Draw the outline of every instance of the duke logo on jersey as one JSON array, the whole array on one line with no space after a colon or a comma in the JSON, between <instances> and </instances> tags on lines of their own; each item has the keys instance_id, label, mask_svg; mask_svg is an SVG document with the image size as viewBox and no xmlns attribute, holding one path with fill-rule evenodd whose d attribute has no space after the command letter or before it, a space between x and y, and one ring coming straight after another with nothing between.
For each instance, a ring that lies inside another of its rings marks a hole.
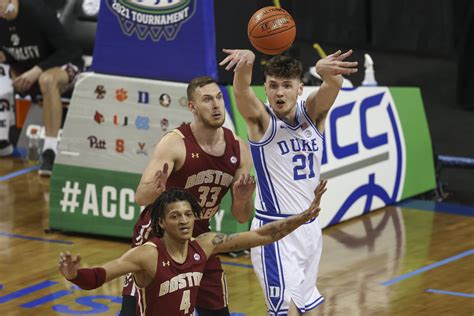
<instances>
[{"instance_id":1,"label":"duke logo on jersey","mask_svg":"<svg viewBox=\"0 0 474 316\"><path fill-rule=\"evenodd\" d=\"M288 215L302 212L310 205L312 197L307 192L313 192L319 181L319 171L321 163L323 143L323 138L315 125L309 117L303 101L299 101L297 105L295 123L291 124L277 118L270 108L267 108L271 116L270 124L261 141L257 142L249 142L256 171L258 184L255 204L257 211L257 217L262 216L268 219L277 219L278 215Z\"/></svg>"}]
</instances>

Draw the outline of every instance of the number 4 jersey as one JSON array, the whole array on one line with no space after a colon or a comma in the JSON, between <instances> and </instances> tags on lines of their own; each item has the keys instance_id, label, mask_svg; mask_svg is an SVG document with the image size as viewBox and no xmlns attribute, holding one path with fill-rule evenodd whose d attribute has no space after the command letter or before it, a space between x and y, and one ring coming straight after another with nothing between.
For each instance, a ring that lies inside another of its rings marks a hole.
<instances>
[{"instance_id":1,"label":"number 4 jersey","mask_svg":"<svg viewBox=\"0 0 474 316\"><path fill-rule=\"evenodd\" d=\"M313 192L319 181L320 170L323 146L323 137L309 117L303 101L297 101L295 124L291 125L277 117L268 105L267 110L271 117L269 125L263 137L259 142L249 141L252 156L257 176L257 192L255 202L256 218L264 220L273 220L278 219L285 215L299 213L307 209L314 197Z\"/></svg>"},{"instance_id":2,"label":"number 4 jersey","mask_svg":"<svg viewBox=\"0 0 474 316\"><path fill-rule=\"evenodd\" d=\"M163 315L170 316L189 316L193 315L197 297L198 289L200 285L207 259L206 255L196 240L189 241L187 259L182 263L178 263L173 260L169 254L163 241L158 238L152 238L146 245L156 247L158 254L158 259L155 277L151 284L141 290L142 303L140 315L153 316Z\"/></svg>"}]
</instances>

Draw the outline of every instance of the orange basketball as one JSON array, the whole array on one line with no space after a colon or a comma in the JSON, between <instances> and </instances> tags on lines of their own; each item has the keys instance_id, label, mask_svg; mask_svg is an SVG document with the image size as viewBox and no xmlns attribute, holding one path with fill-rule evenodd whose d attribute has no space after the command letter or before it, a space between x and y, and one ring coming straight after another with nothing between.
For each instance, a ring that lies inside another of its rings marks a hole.
<instances>
[{"instance_id":1,"label":"orange basketball","mask_svg":"<svg viewBox=\"0 0 474 316\"><path fill-rule=\"evenodd\" d=\"M295 39L296 31L295 23L291 15L284 9L273 6L269 6L260 9L253 14L248 23L248 37L254 48L263 53L270 55L276 55L281 53L290 48Z\"/></svg>"}]
</instances>

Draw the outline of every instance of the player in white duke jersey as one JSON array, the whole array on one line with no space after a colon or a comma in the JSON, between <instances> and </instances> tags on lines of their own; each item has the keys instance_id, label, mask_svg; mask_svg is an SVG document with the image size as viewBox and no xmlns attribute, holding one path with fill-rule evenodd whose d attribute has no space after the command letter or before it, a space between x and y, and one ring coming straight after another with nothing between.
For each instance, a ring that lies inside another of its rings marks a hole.
<instances>
[{"instance_id":1,"label":"player in white duke jersey","mask_svg":"<svg viewBox=\"0 0 474 316\"><path fill-rule=\"evenodd\" d=\"M310 94L305 101L297 101L303 91L301 62L285 56L275 56L264 65L264 85L269 104L264 104L259 100L251 87L252 69L255 59L254 53L249 50L235 50L223 49L228 55L219 65L226 65L226 70L234 69L234 79L233 86L237 107L247 124L250 147L257 177L256 212L252 225L252 231L267 223L304 211L311 204L313 189L319 181L323 144L324 123L328 113L335 100L342 85L342 74L348 75L356 72L357 62L343 61L352 54L351 49L345 53L339 51L316 62L316 70L323 80L319 90ZM283 239L272 244L252 249L251 255L254 268L265 295L269 315L316 315L316 308L325 300L316 287L317 276L322 248L322 233L318 218L302 226Z\"/></svg>"}]
</instances>

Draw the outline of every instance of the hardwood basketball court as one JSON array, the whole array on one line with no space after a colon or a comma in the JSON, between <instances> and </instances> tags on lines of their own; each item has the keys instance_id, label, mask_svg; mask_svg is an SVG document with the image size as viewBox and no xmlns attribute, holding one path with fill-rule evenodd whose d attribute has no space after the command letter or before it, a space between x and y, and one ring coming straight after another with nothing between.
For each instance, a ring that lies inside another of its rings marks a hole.
<instances>
[{"instance_id":1,"label":"hardwood basketball court","mask_svg":"<svg viewBox=\"0 0 474 316\"><path fill-rule=\"evenodd\" d=\"M388 207L324 230L324 248L321 263L318 285L326 300L317 310L320 315L474 315L474 208L413 200L396 207ZM62 251L81 254L84 266L93 266L117 257L130 248L128 241L107 239L103 237L60 233L45 233L48 226L48 203L49 179L40 178L30 163L14 158L1 158L0 163L0 315L16 316L25 315L117 315L120 306L121 280L116 280L95 291L81 291L62 278L57 270L58 253ZM233 259L227 256L221 256L228 279L230 309L234 316L265 315L265 306L262 291L253 272L249 257Z\"/></svg>"}]
</instances>

